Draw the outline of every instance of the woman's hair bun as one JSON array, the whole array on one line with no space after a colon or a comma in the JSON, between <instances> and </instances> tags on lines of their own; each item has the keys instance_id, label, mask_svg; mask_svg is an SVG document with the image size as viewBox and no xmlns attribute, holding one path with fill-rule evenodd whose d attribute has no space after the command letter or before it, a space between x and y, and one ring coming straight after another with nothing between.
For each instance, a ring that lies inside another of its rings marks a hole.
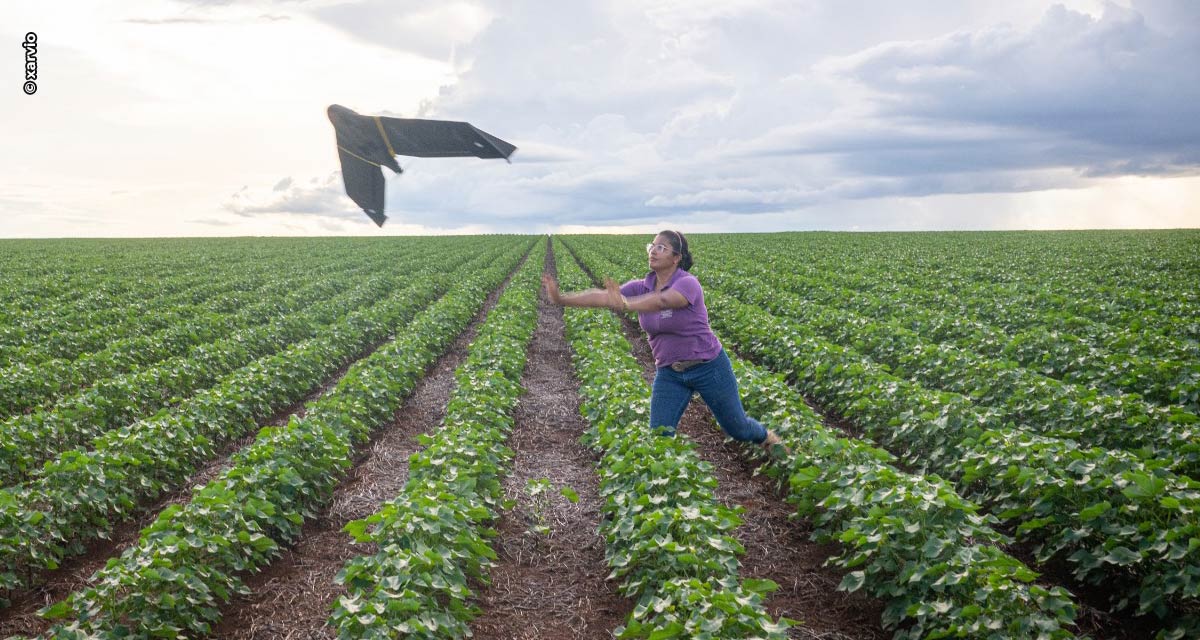
<instances>
[{"instance_id":1,"label":"woman's hair bun","mask_svg":"<svg viewBox=\"0 0 1200 640\"><path fill-rule=\"evenodd\" d=\"M688 246L687 240L682 233L672 230L665 230L659 233L672 239L671 243L676 252L681 256L679 267L685 271L689 271L694 262Z\"/></svg>"}]
</instances>

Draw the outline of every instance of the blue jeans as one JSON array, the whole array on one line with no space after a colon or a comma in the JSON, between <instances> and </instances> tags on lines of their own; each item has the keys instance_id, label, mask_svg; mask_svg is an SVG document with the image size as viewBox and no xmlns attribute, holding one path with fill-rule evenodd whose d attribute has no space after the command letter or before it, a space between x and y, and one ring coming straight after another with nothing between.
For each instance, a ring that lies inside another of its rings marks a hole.
<instances>
[{"instance_id":1,"label":"blue jeans","mask_svg":"<svg viewBox=\"0 0 1200 640\"><path fill-rule=\"evenodd\" d=\"M650 426L665 435L672 436L694 392L698 392L725 433L735 440L761 443L767 437L767 431L760 422L747 416L741 403L738 386L728 357L723 348L714 359L680 373L668 367L657 368L652 390L650 413Z\"/></svg>"}]
</instances>

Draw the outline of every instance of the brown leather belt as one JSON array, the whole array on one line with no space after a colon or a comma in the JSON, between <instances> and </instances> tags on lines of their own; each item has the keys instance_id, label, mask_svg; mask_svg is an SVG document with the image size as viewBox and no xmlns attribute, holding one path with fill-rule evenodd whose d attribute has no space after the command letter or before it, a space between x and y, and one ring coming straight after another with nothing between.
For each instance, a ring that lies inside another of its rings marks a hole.
<instances>
[{"instance_id":1,"label":"brown leather belt","mask_svg":"<svg viewBox=\"0 0 1200 640\"><path fill-rule=\"evenodd\" d=\"M711 360L680 360L669 365L671 369L679 373L682 373L696 366L709 362Z\"/></svg>"}]
</instances>

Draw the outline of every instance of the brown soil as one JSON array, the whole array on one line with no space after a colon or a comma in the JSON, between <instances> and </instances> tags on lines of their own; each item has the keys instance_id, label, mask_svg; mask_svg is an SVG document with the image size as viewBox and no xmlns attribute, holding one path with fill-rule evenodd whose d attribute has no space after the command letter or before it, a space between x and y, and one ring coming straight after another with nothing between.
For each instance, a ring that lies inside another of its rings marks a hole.
<instances>
[{"instance_id":1,"label":"brown soil","mask_svg":"<svg viewBox=\"0 0 1200 640\"><path fill-rule=\"evenodd\" d=\"M526 389L514 414L515 424L508 446L516 452L505 485L506 498L516 502L516 507L504 513L496 527L500 534L493 544L500 558L490 572L491 585L478 590L482 613L473 624L474 637L483 640L537 639L541 640L611 638L611 631L623 623L634 603L616 593L615 582L605 580L608 570L604 561L604 543L598 534L600 501L595 470L596 456L578 441L587 424L579 413L578 383L573 379L570 349L565 340L561 308L540 300L538 327L530 345L522 385ZM535 498L528 489L528 482L549 479L550 489ZM559 492L569 486L580 498L573 504ZM546 271L553 273L553 261L548 260ZM535 531L538 526L549 527L546 533Z\"/></svg>"}]
</instances>

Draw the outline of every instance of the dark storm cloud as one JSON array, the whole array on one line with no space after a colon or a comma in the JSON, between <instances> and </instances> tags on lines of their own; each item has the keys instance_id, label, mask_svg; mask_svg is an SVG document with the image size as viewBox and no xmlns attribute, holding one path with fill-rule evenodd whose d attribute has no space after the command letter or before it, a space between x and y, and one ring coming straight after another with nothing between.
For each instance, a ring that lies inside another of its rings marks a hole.
<instances>
[{"instance_id":1,"label":"dark storm cloud","mask_svg":"<svg viewBox=\"0 0 1200 640\"><path fill-rule=\"evenodd\" d=\"M1200 73L1200 31L1193 29L1166 32L1135 10L1125 10L1110 4L1099 19L1056 6L1028 33L1006 27L952 34L930 41L889 43L825 65L831 73L857 82L879 96L874 103L876 117L885 122L921 122L932 128L949 125L988 127L991 139L960 140L930 136L921 153L903 154L923 169L945 170L950 166L979 171L1020 167L1068 166L1093 175L1196 173L1200 165ZM845 159L845 166L868 173L908 173L909 162L881 162L878 156L864 154ZM848 151L855 139L847 137L844 149L828 144L825 149ZM1155 3L1152 12L1169 3Z\"/></svg>"}]
</instances>

